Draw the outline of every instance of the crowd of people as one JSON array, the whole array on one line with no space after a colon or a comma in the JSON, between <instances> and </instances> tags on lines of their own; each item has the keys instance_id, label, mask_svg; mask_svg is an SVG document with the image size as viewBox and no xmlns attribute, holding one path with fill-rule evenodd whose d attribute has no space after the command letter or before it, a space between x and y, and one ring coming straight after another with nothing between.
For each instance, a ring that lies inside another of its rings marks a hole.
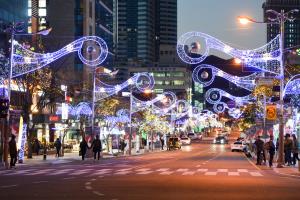
<instances>
[{"instance_id":1,"label":"crowd of people","mask_svg":"<svg viewBox=\"0 0 300 200\"><path fill-rule=\"evenodd\" d=\"M262 140L260 136L258 136L255 141L254 144L254 148L256 152L257 160L256 165L268 164L267 163L267 158L268 156L268 161L269 167L273 167L273 162L275 155L278 155L279 147L279 142L278 138L275 144L274 141L274 137L272 136L271 135L269 141L265 142ZM298 153L299 151L298 146L298 142L295 134L293 134L291 139L290 133L285 135L284 144L284 161L286 166L296 165L296 162L299 161Z\"/></svg>"}]
</instances>

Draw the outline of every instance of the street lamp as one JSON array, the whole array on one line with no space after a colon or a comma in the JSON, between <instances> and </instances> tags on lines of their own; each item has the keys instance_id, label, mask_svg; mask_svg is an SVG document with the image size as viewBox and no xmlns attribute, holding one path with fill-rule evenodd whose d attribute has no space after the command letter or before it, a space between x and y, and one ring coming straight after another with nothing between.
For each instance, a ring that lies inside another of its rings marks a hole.
<instances>
[{"instance_id":1,"label":"street lamp","mask_svg":"<svg viewBox=\"0 0 300 200\"><path fill-rule=\"evenodd\" d=\"M284 125L283 116L284 110L283 106L284 102L283 100L284 94L284 59L285 59L283 51L284 51L284 34L285 22L287 21L292 22L296 19L292 16L289 15L299 12L299 10L297 9L293 9L285 13L283 9L279 12L278 12L274 10L267 10L266 13L271 14L274 16L272 17L268 17L268 22L259 22L248 17L241 17L243 16L238 17L239 22L244 25L250 22L255 23L259 23L276 24L280 25L280 50L281 54L280 69L280 103L280 110L279 121L280 119L279 128L279 152L278 163L277 167L281 168L284 164Z\"/></svg>"}]
</instances>

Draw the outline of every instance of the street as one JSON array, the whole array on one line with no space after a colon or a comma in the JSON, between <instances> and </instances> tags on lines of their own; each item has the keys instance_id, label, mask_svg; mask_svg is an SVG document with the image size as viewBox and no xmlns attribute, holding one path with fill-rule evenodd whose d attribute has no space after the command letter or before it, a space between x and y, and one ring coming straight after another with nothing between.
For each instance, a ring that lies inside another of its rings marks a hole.
<instances>
[{"instance_id":1,"label":"street","mask_svg":"<svg viewBox=\"0 0 300 200\"><path fill-rule=\"evenodd\" d=\"M121 200L126 199L130 200L141 199L259 199L296 199L300 194L299 188L300 178L283 176L266 167L258 168L241 153L237 152L231 152L229 146L197 143L189 146L183 146L181 150L161 152L129 157L111 158L95 162L91 160L57 164L32 166L22 166L14 170L0 171L0 199L7 199L71 199L94 199Z\"/></svg>"}]
</instances>

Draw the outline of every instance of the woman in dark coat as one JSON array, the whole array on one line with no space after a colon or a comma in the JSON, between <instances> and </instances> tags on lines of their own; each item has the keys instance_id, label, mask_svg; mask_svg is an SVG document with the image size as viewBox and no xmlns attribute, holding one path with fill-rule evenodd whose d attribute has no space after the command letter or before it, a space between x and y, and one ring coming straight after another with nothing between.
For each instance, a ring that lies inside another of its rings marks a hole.
<instances>
[{"instance_id":1,"label":"woman in dark coat","mask_svg":"<svg viewBox=\"0 0 300 200\"><path fill-rule=\"evenodd\" d=\"M80 143L80 150L82 158L82 160L84 160L88 147L88 145L85 139L84 137Z\"/></svg>"}]
</instances>

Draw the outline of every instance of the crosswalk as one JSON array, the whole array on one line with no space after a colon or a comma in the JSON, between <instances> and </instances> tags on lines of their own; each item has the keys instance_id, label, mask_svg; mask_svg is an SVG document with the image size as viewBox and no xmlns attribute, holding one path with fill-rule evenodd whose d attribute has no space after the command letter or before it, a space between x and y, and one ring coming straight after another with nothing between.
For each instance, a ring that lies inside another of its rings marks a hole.
<instances>
[{"instance_id":1,"label":"crosswalk","mask_svg":"<svg viewBox=\"0 0 300 200\"><path fill-rule=\"evenodd\" d=\"M194 176L196 175L201 176L226 176L237 177L241 176L262 177L263 175L260 171L256 170L244 169L218 169L196 168L136 168L132 168L112 169L108 168L98 169L94 169L90 168L86 169L75 169L71 168L65 169L54 169L48 168L50 169L44 169L40 170L36 169L14 170L0 171L0 177L17 176L69 176L73 177L80 176L94 177L101 176L110 176L135 175L139 176L146 175L156 175L167 176L171 175Z\"/></svg>"}]
</instances>

